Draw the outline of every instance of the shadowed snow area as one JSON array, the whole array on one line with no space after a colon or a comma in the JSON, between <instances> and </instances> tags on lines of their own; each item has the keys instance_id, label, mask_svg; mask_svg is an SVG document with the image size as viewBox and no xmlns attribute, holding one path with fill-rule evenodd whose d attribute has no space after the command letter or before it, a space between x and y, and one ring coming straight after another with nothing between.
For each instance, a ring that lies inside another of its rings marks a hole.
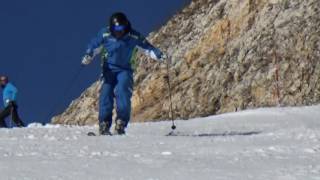
<instances>
[{"instance_id":1,"label":"shadowed snow area","mask_svg":"<svg viewBox=\"0 0 320 180\"><path fill-rule=\"evenodd\" d=\"M33 124L24 129L0 129L0 180L72 180L76 179L83 180L104 180L108 179L135 180L203 180L245 180L249 179L260 180L320 180L320 106L313 107L260 109L209 117L177 122L178 129L173 136L166 136L170 131L170 122L148 123L131 124L126 136L100 137L88 137L87 132L92 131L97 131L97 127L72 127L48 125L44 126Z\"/></svg>"}]
</instances>

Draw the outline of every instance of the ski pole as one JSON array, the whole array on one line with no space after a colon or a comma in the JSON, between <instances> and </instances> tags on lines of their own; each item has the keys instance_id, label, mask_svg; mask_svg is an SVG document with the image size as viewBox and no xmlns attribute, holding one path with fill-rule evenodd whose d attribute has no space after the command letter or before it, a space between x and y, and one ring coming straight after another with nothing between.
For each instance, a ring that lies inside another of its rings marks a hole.
<instances>
[{"instance_id":1,"label":"ski pole","mask_svg":"<svg viewBox=\"0 0 320 180\"><path fill-rule=\"evenodd\" d=\"M171 129L173 130L177 129L176 128L174 117L173 109L172 96L172 92L170 76L170 68L169 61L167 61L167 74L164 78L166 79L168 87L169 97L169 101L170 103L168 116L171 121L172 121L172 125Z\"/></svg>"},{"instance_id":2,"label":"ski pole","mask_svg":"<svg viewBox=\"0 0 320 180\"><path fill-rule=\"evenodd\" d=\"M75 82L78 78L81 73L82 69L83 71L83 66L80 66L80 67L76 72L66 88L63 92L63 99L62 97L61 101L57 101L57 102L53 107L49 114L48 115L46 119L49 119L51 115L52 116L53 116L55 112L56 114L58 107L59 109L59 105L61 105L63 100L66 99L67 95L69 95L70 92Z\"/></svg>"}]
</instances>

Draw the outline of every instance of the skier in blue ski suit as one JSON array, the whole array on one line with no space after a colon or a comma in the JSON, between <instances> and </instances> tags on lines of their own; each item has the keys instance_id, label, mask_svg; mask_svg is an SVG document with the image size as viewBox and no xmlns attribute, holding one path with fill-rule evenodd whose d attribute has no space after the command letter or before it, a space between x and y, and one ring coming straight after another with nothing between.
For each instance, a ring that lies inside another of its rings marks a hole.
<instances>
[{"instance_id":1,"label":"skier in blue ski suit","mask_svg":"<svg viewBox=\"0 0 320 180\"><path fill-rule=\"evenodd\" d=\"M16 87L11 83L10 84L9 80L7 76L0 76L0 83L1 87L3 90L3 100L5 109L0 112L0 128L6 128L7 126L5 122L5 118L6 118L11 115L12 115L12 119L18 127L24 127L24 124L19 117L17 109L18 109L17 102L17 95L18 91Z\"/></svg>"},{"instance_id":2,"label":"skier in blue ski suit","mask_svg":"<svg viewBox=\"0 0 320 180\"><path fill-rule=\"evenodd\" d=\"M83 65L88 65L93 59L96 54L102 54L102 61L103 85L100 93L99 110L99 131L100 135L110 135L110 129L112 122L112 113L114 106L114 97L116 101L117 111L116 125L115 128L115 133L120 134L125 134L125 129L130 121L131 111L131 100L133 89L133 69L135 57L138 50L141 50L152 58L157 60L162 61L167 57L158 49L153 46L139 33L132 28L130 23L126 16L122 13L114 13L110 19L110 26L107 28L103 28L98 34L96 38L91 41L82 62Z\"/></svg>"}]
</instances>

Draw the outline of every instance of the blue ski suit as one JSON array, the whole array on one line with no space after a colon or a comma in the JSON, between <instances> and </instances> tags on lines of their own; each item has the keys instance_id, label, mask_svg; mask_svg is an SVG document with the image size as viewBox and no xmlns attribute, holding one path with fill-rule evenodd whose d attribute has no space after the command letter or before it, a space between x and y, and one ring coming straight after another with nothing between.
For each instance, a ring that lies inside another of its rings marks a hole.
<instances>
[{"instance_id":1,"label":"blue ski suit","mask_svg":"<svg viewBox=\"0 0 320 180\"><path fill-rule=\"evenodd\" d=\"M124 121L126 126L130 120L131 112L131 100L133 89L133 75L137 51L141 50L148 55L155 59L161 59L162 55L163 55L161 51L150 44L141 34L134 30L132 30L122 38L118 39L113 36L107 28L103 28L98 34L97 37L93 39L89 45L86 53L92 57L97 49L102 48L101 54L102 56L102 65L103 83L100 94L99 107L99 123L108 122L111 126L112 120L112 113L114 106L114 98L116 99L117 113L117 119Z\"/></svg>"}]
</instances>

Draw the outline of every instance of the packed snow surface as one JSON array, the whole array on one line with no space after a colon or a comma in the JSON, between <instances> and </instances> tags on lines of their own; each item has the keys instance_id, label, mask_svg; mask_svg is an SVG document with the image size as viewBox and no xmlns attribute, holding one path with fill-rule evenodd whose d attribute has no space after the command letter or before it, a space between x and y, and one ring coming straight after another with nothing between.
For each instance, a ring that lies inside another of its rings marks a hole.
<instances>
[{"instance_id":1,"label":"packed snow surface","mask_svg":"<svg viewBox=\"0 0 320 180\"><path fill-rule=\"evenodd\" d=\"M209 117L177 122L176 136L164 136L170 132L170 122L148 123L139 123L131 124L126 136L98 137L88 137L87 132L92 131L97 131L97 127L77 127L48 125L44 126L33 124L24 129L0 129L0 180L7 180L132 180L260 180L320 180L320 106L313 107L260 109Z\"/></svg>"}]
</instances>

